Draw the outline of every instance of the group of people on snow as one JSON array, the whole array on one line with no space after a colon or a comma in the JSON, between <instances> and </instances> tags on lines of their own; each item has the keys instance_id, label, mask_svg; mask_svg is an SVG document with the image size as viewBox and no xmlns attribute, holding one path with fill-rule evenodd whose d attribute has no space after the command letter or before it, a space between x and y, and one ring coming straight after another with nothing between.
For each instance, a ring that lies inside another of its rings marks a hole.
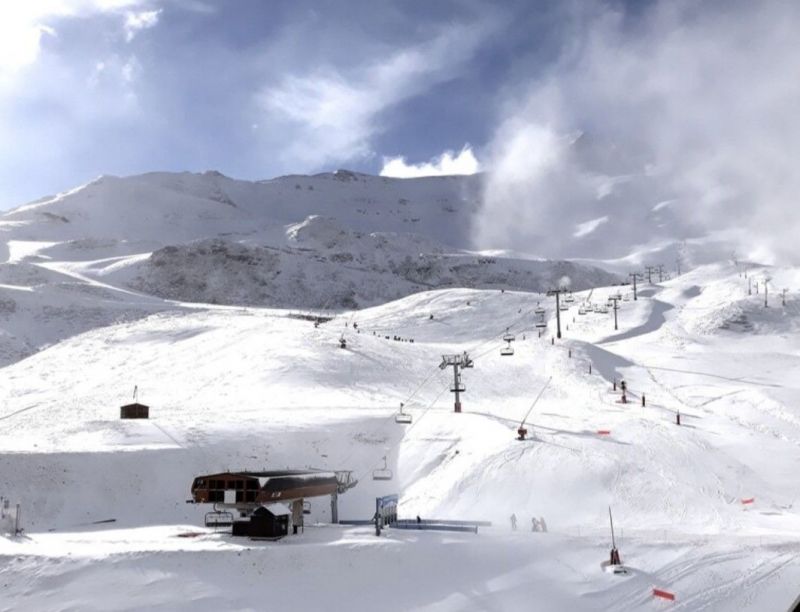
<instances>
[{"instance_id":1,"label":"group of people on snow","mask_svg":"<svg viewBox=\"0 0 800 612\"><path fill-rule=\"evenodd\" d=\"M546 532L548 531L546 522L543 516L538 518L534 516L531 519L531 532ZM515 513L512 513L511 518L510 516L511 527L513 531L517 531L517 517Z\"/></svg>"}]
</instances>

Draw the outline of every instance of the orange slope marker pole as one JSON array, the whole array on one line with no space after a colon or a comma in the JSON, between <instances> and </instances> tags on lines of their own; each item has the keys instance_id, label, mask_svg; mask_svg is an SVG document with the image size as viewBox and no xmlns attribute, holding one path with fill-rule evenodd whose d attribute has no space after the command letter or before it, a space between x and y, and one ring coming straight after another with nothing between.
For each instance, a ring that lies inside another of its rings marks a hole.
<instances>
[{"instance_id":1,"label":"orange slope marker pole","mask_svg":"<svg viewBox=\"0 0 800 612\"><path fill-rule=\"evenodd\" d=\"M657 588L653 588L653 597L657 597L671 601L675 601L675 596L673 593Z\"/></svg>"}]
</instances>

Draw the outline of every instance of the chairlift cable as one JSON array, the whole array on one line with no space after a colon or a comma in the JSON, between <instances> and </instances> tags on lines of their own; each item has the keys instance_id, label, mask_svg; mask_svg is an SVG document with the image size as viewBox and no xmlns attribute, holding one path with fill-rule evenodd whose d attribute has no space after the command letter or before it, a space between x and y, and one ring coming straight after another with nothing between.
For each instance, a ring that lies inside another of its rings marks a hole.
<instances>
[{"instance_id":1,"label":"chairlift cable","mask_svg":"<svg viewBox=\"0 0 800 612\"><path fill-rule=\"evenodd\" d=\"M396 443L386 447L384 455L388 455L408 434L422 419L440 399L444 393L444 392L449 390L449 381L432 401L428 405L423 411L421 415L416 418L415 422L406 429L404 434ZM385 458L381 457L380 459L368 467L366 471L358 475L359 480L375 469L379 462Z\"/></svg>"}]
</instances>

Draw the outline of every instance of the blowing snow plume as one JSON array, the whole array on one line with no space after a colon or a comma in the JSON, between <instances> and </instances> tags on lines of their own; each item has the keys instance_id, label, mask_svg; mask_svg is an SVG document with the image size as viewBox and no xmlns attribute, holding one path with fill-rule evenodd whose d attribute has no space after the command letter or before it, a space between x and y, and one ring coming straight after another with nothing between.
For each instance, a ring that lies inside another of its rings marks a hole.
<instances>
[{"instance_id":1,"label":"blowing snow plume","mask_svg":"<svg viewBox=\"0 0 800 612\"><path fill-rule=\"evenodd\" d=\"M800 191L800 174L796 166L800 151L800 47L796 44L800 25L800 5L794 2L678 2L658 2L636 15L597 6L574 15L569 42L563 46L559 60L542 76L513 92L491 146L484 207L475 228L476 243L488 247L499 245L536 255L617 258L637 253L642 257L688 238L691 245L717 243L716 257L737 249L741 255L762 261L799 260L792 238L800 233L800 209L795 202Z\"/></svg>"}]
</instances>

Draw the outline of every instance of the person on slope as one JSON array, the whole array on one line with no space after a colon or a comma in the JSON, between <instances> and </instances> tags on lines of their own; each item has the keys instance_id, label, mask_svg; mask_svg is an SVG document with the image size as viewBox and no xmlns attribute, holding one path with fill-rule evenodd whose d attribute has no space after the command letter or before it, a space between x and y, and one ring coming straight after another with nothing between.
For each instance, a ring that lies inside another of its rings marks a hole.
<instances>
[{"instance_id":1,"label":"person on slope","mask_svg":"<svg viewBox=\"0 0 800 612\"><path fill-rule=\"evenodd\" d=\"M511 523L511 527L513 531L516 531L517 527L517 518L516 516L513 512L510 518Z\"/></svg>"},{"instance_id":2,"label":"person on slope","mask_svg":"<svg viewBox=\"0 0 800 612\"><path fill-rule=\"evenodd\" d=\"M532 517L531 522L531 531L533 532L537 532L540 530L539 525L539 523L536 517Z\"/></svg>"}]
</instances>

